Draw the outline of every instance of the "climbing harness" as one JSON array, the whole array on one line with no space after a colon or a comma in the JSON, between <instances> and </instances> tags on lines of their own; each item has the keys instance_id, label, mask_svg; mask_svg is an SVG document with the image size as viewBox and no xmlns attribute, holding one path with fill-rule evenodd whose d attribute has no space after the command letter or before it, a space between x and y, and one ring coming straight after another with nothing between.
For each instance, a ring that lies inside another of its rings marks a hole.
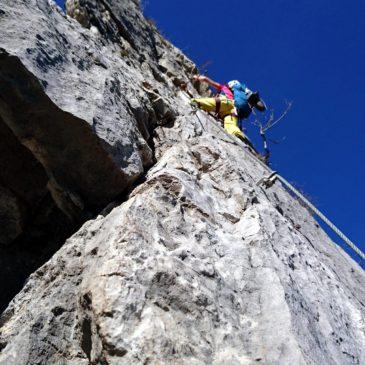
<instances>
[{"instance_id":1,"label":"climbing harness","mask_svg":"<svg viewBox=\"0 0 365 365\"><path fill-rule=\"evenodd\" d=\"M248 152L247 155L252 161L256 162L268 172L268 175L263 177L256 183L258 186L263 185L267 188L271 187L275 184L276 180L280 180L285 188L286 188L292 193L296 195L304 204L308 208L313 212L339 237L360 257L365 261L365 254L338 228L320 211L306 198L294 187L284 178L275 171L273 171L262 161L255 155L255 151L252 149L242 141L237 138L235 138L229 134L225 133L228 138L235 144L241 146L244 150ZM194 111L194 112L203 128L203 124L198 114L199 109ZM220 129L220 131L224 131L223 128L214 122L212 123L215 127Z\"/></svg>"}]
</instances>

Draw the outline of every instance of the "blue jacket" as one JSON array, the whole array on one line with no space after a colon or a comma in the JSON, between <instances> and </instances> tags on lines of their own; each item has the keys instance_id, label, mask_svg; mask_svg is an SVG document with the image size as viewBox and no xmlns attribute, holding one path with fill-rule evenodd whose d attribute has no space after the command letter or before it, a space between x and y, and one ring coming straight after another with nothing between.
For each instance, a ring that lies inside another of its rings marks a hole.
<instances>
[{"instance_id":1,"label":"blue jacket","mask_svg":"<svg viewBox=\"0 0 365 365\"><path fill-rule=\"evenodd\" d=\"M238 84L233 86L232 91L233 89L234 95L235 107L236 107L239 119L245 119L249 117L252 111L251 107L249 105L248 100L248 96L245 90L246 90L246 85L244 84Z\"/></svg>"}]
</instances>

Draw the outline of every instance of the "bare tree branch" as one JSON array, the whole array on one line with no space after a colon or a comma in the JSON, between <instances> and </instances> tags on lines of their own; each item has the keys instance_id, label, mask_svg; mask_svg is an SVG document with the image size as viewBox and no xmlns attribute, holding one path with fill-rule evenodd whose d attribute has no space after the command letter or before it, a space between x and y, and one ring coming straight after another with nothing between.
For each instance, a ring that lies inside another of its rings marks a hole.
<instances>
[{"instance_id":1,"label":"bare tree branch","mask_svg":"<svg viewBox=\"0 0 365 365\"><path fill-rule=\"evenodd\" d=\"M269 120L263 128L264 132L265 132L270 129L275 125L281 121L287 115L290 110L292 106L293 102L292 101L290 102L286 102L287 104L287 106L285 110L282 114L278 119L274 120L274 113L275 112L271 111Z\"/></svg>"},{"instance_id":2,"label":"bare tree branch","mask_svg":"<svg viewBox=\"0 0 365 365\"><path fill-rule=\"evenodd\" d=\"M259 128L261 138L262 138L264 146L264 154L262 158L265 163L268 163L271 153L268 144L268 140L273 143L277 144L281 142L277 141L266 138L266 132L273 127L278 123L283 120L290 110L292 106L293 102L286 102L287 106L283 113L281 114L279 118L275 119L274 115L274 111L272 108L269 115L263 123L256 115L256 119L251 123Z\"/></svg>"}]
</instances>

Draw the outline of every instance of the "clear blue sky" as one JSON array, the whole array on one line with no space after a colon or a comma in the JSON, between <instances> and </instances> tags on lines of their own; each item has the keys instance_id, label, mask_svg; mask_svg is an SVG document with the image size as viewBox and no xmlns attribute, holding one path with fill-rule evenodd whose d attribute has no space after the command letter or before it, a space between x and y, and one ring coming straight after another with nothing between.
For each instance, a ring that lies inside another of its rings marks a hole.
<instances>
[{"instance_id":1,"label":"clear blue sky","mask_svg":"<svg viewBox=\"0 0 365 365\"><path fill-rule=\"evenodd\" d=\"M259 90L268 105L279 112L283 109L285 99L294 101L293 108L288 117L271 132L271 137L275 139L287 138L281 144L272 146L272 166L290 181L303 190L330 219L364 251L365 209L365 129L364 92L365 78L365 2L361 0L346 1L342 0L277 0L273 1L217 0L204 1L190 0L143 0L145 16L153 18L164 35L187 54L199 66L211 61L207 68L210 76L220 82L236 79L246 82L251 89ZM247 124L249 136L260 149L261 143L256 129Z\"/></svg>"}]
</instances>

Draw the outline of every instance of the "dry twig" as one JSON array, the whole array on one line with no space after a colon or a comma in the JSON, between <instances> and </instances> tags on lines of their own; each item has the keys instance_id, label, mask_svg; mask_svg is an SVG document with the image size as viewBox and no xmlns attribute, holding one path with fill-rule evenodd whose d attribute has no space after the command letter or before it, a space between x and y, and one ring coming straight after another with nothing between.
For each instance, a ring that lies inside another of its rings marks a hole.
<instances>
[{"instance_id":1,"label":"dry twig","mask_svg":"<svg viewBox=\"0 0 365 365\"><path fill-rule=\"evenodd\" d=\"M271 153L268 146L268 141L266 136L266 132L270 129L272 128L281 121L283 120L290 110L292 106L293 102L290 102L286 101L286 108L279 118L275 119L274 114L274 109L270 110L270 113L268 117L265 121L261 121L260 119L256 117L256 119L251 123L254 125L258 127L259 127L260 131L261 138L263 139L264 147L265 154L264 154L263 158L266 163L268 163ZM279 142L275 141L269 140L275 143Z\"/></svg>"}]
</instances>

